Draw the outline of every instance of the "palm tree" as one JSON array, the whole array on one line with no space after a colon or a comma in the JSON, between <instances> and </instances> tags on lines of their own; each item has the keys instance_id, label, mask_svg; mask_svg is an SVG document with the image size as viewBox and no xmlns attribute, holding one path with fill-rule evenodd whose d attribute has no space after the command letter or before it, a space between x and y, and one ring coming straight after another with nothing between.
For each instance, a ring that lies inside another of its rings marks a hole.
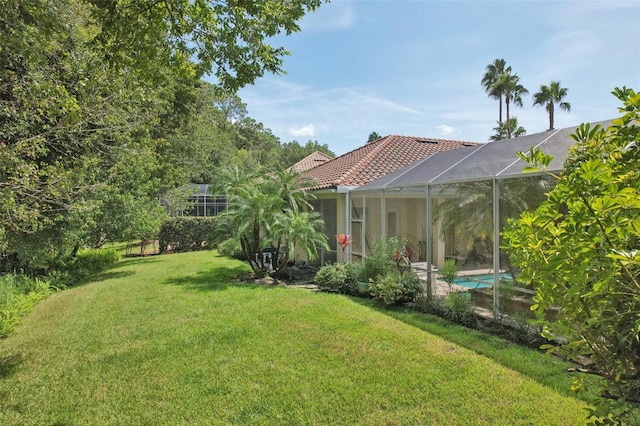
<instances>
[{"instance_id":1,"label":"palm tree","mask_svg":"<svg viewBox=\"0 0 640 426\"><path fill-rule=\"evenodd\" d=\"M522 96L529 93L527 89L520 83L517 74L503 74L497 80L494 85L504 96L506 109L506 115L507 137L509 140L512 136L510 121L510 103L523 107Z\"/></svg>"},{"instance_id":2,"label":"palm tree","mask_svg":"<svg viewBox=\"0 0 640 426\"><path fill-rule=\"evenodd\" d=\"M278 247L284 242L288 248L284 253L284 258L277 265L278 270L285 266L291 256L295 256L296 249L304 251L310 261L318 258L318 248L329 249L327 238L323 233L324 227L324 222L317 212L307 212L295 211L292 209L285 209L285 211L277 215L271 227L271 235L273 239L272 244Z\"/></svg>"},{"instance_id":3,"label":"palm tree","mask_svg":"<svg viewBox=\"0 0 640 426\"><path fill-rule=\"evenodd\" d=\"M511 73L511 67L506 65L506 61L503 59L495 59L492 64L487 65L485 73L481 81L481 83L485 90L489 95L491 97L499 100L499 122L502 122L502 99L503 93L495 84L502 75Z\"/></svg>"},{"instance_id":4,"label":"palm tree","mask_svg":"<svg viewBox=\"0 0 640 426\"><path fill-rule=\"evenodd\" d=\"M568 112L570 112L571 105L567 102L563 102L562 99L567 96L568 89L560 87L560 81L552 81L549 86L543 85L540 86L540 91L534 94L534 100L533 105L545 105L545 108L549 115L549 130L554 130L554 105L558 104L559 108Z\"/></svg>"},{"instance_id":5,"label":"palm tree","mask_svg":"<svg viewBox=\"0 0 640 426\"><path fill-rule=\"evenodd\" d=\"M239 241L246 257L255 274L260 277L265 274L276 275L286 266L289 255L293 255L296 248L306 253L310 259L317 257L317 248L328 248L327 239L322 230L324 224L315 213L304 212L311 207L309 201L315 198L312 194L303 190L305 182L298 173L279 168L274 170L256 169L243 176L235 166L222 172L219 187L227 190L229 207L221 217L228 221L228 232ZM265 250L271 250L273 262L265 262L265 257L257 255ZM281 252L282 244L287 244L288 250Z\"/></svg>"},{"instance_id":6,"label":"palm tree","mask_svg":"<svg viewBox=\"0 0 640 426\"><path fill-rule=\"evenodd\" d=\"M373 131L373 133L372 131L368 137L367 143L369 143L381 138L381 137L377 132Z\"/></svg>"},{"instance_id":7,"label":"palm tree","mask_svg":"<svg viewBox=\"0 0 640 426\"><path fill-rule=\"evenodd\" d=\"M489 138L490 141L496 141L503 140L507 139L507 122L497 122L499 126L492 128L496 133ZM515 138L526 134L526 130L518 124L516 117L511 117L508 124L511 130L512 128L512 136Z\"/></svg>"},{"instance_id":8,"label":"palm tree","mask_svg":"<svg viewBox=\"0 0 640 426\"><path fill-rule=\"evenodd\" d=\"M277 165L274 169L268 172L269 179L265 184L268 188L267 190L272 192L281 198L285 204L285 207L291 209L295 212L302 210L310 210L312 207L310 201L315 199L315 195L302 189L311 185L309 179L299 172L282 168Z\"/></svg>"}]
</instances>

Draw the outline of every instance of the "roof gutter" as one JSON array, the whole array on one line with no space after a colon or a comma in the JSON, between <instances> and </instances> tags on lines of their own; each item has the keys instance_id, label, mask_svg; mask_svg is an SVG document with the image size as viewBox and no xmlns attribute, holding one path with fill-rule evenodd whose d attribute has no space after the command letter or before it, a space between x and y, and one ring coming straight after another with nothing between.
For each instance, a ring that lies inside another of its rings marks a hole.
<instances>
[{"instance_id":1,"label":"roof gutter","mask_svg":"<svg viewBox=\"0 0 640 426\"><path fill-rule=\"evenodd\" d=\"M354 189L358 187L359 186L336 186L335 188L335 192L340 193L347 193Z\"/></svg>"}]
</instances>

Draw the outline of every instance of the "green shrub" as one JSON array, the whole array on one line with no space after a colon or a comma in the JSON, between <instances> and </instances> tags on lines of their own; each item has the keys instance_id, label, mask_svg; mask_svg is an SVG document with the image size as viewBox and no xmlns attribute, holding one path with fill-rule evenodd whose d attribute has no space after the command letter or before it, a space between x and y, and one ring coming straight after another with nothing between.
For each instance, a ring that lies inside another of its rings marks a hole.
<instances>
[{"instance_id":1,"label":"green shrub","mask_svg":"<svg viewBox=\"0 0 640 426\"><path fill-rule=\"evenodd\" d=\"M376 280L380 277L384 277L395 272L397 270L397 266L394 260L394 255L397 249L398 243L397 238L393 237L386 241L382 239L375 243L372 249L371 255L365 258L364 264L361 277L363 281Z\"/></svg>"},{"instance_id":2,"label":"green shrub","mask_svg":"<svg viewBox=\"0 0 640 426\"><path fill-rule=\"evenodd\" d=\"M453 292L452 291L452 285L454 281L458 274L457 267L454 259L449 259L444 262L443 266L440 270L439 276L448 284L449 288L449 293Z\"/></svg>"},{"instance_id":3,"label":"green shrub","mask_svg":"<svg viewBox=\"0 0 640 426\"><path fill-rule=\"evenodd\" d=\"M119 259L119 254L115 249L107 248L102 248L98 249L88 249L79 251L76 256L62 272L65 274L67 282L65 282L60 279L61 283L67 286L72 286L77 284L117 263Z\"/></svg>"},{"instance_id":4,"label":"green shrub","mask_svg":"<svg viewBox=\"0 0 640 426\"><path fill-rule=\"evenodd\" d=\"M358 291L357 287L358 277L360 271L356 265L349 263L335 263L337 264L325 265L319 269L314 278L314 282L320 290L330 292L346 294L356 294Z\"/></svg>"},{"instance_id":5,"label":"green shrub","mask_svg":"<svg viewBox=\"0 0 640 426\"><path fill-rule=\"evenodd\" d=\"M244 259L245 257L242 247L239 241L233 238L230 238L219 244L217 248L220 255L238 259Z\"/></svg>"},{"instance_id":6,"label":"green shrub","mask_svg":"<svg viewBox=\"0 0 640 426\"><path fill-rule=\"evenodd\" d=\"M159 238L159 249L160 253L164 253L171 249L173 252L183 252L207 249L212 247L215 240L215 217L176 217L165 221L161 227Z\"/></svg>"},{"instance_id":7,"label":"green shrub","mask_svg":"<svg viewBox=\"0 0 640 426\"><path fill-rule=\"evenodd\" d=\"M470 294L467 292L452 292L446 296L445 303L446 308L445 317L450 320L466 325L473 325L476 319L473 305L471 301Z\"/></svg>"},{"instance_id":8,"label":"green shrub","mask_svg":"<svg viewBox=\"0 0 640 426\"><path fill-rule=\"evenodd\" d=\"M54 291L49 282L38 278L32 279L23 275L17 275L9 274L0 276L0 338L6 337L18 324L21 318L29 312L37 302L41 300Z\"/></svg>"},{"instance_id":9,"label":"green shrub","mask_svg":"<svg viewBox=\"0 0 640 426\"><path fill-rule=\"evenodd\" d=\"M388 305L406 303L415 301L417 297L423 290L420 280L414 272L407 272L399 276L395 271L384 276L369 280L370 295Z\"/></svg>"}]
</instances>

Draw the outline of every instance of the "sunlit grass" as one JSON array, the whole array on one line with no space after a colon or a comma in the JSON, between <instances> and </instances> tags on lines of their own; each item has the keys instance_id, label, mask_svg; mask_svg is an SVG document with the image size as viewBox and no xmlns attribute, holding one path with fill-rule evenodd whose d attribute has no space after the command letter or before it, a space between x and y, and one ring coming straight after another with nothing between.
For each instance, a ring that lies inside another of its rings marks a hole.
<instances>
[{"instance_id":1,"label":"sunlit grass","mask_svg":"<svg viewBox=\"0 0 640 426\"><path fill-rule=\"evenodd\" d=\"M508 368L503 360L494 360L427 331L348 298L305 290L236 283L233 278L246 266L208 252L126 259L88 285L57 293L38 305L9 338L0 342L0 424L253 424L484 424L502 425L581 424L584 418L583 403L567 395L564 390L518 368Z\"/></svg>"}]
</instances>

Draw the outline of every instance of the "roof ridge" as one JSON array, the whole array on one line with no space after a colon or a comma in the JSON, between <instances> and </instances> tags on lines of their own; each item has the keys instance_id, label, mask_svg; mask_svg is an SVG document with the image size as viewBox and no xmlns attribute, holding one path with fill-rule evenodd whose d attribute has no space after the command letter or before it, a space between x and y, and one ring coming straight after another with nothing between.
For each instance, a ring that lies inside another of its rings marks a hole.
<instances>
[{"instance_id":1,"label":"roof ridge","mask_svg":"<svg viewBox=\"0 0 640 426\"><path fill-rule=\"evenodd\" d=\"M343 186L358 186L377 178L424 157L429 157L437 152L461 148L465 146L479 145L479 143L413 136L387 135L320 164L306 172L317 184L309 189L320 189Z\"/></svg>"},{"instance_id":2,"label":"roof ridge","mask_svg":"<svg viewBox=\"0 0 640 426\"><path fill-rule=\"evenodd\" d=\"M468 141L464 140L456 139L451 139L437 138L428 136L424 136L406 135L393 134L388 136L404 138L408 138L416 140L425 140L441 142L467 143L482 144L483 142Z\"/></svg>"},{"instance_id":3,"label":"roof ridge","mask_svg":"<svg viewBox=\"0 0 640 426\"><path fill-rule=\"evenodd\" d=\"M345 181L349 177L354 174L354 172L361 168L362 165L370 162L372 157L376 158L377 153L381 151L383 146L386 146L386 142L392 139L394 135L388 135L384 137L371 142L360 148L364 148L372 145L379 145L374 147L358 161L353 164L342 176L342 181Z\"/></svg>"}]
</instances>

